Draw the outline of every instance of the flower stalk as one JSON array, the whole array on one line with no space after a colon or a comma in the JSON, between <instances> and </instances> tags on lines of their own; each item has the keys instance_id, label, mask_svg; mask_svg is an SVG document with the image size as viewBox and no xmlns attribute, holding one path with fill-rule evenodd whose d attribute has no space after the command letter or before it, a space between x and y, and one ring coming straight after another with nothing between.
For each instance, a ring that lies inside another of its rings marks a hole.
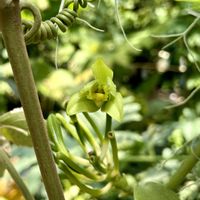
<instances>
[{"instance_id":1,"label":"flower stalk","mask_svg":"<svg viewBox=\"0 0 200 200\"><path fill-rule=\"evenodd\" d=\"M93 120L87 112L83 112L83 113L85 117L88 121L94 130L101 142L103 141L103 137L102 134Z\"/></svg>"}]
</instances>

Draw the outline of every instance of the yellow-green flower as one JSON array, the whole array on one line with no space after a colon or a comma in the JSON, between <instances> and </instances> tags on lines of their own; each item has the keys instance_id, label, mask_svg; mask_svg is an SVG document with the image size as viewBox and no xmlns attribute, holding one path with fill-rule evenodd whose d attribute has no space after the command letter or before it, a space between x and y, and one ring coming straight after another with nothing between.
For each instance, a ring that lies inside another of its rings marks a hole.
<instances>
[{"instance_id":1,"label":"yellow-green flower","mask_svg":"<svg viewBox=\"0 0 200 200\"><path fill-rule=\"evenodd\" d=\"M70 99L67 106L67 114L69 115L73 115L82 112L94 112L100 109L101 109L101 111L105 112L109 115L114 119L120 122L123 116L123 108L122 97L120 93L116 91L116 87L112 80L113 78L113 73L111 69L107 66L105 64L101 59L99 59L92 65L92 69L95 79L84 86L84 88L79 92L74 94Z\"/></svg>"}]
</instances>

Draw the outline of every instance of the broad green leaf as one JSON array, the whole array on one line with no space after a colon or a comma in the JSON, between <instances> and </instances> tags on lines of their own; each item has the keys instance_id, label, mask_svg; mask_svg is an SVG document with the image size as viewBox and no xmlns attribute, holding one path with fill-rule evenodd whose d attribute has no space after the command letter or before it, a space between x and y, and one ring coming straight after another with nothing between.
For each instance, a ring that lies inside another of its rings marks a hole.
<instances>
[{"instance_id":1,"label":"broad green leaf","mask_svg":"<svg viewBox=\"0 0 200 200\"><path fill-rule=\"evenodd\" d=\"M29 133L28 128L24 114L23 109L19 108L18 108L4 114L0 116L0 134L2 135L8 140L12 142L17 145L28 146L32 146L32 141Z\"/></svg>"},{"instance_id":2,"label":"broad green leaf","mask_svg":"<svg viewBox=\"0 0 200 200\"><path fill-rule=\"evenodd\" d=\"M114 119L118 121L121 121L123 117L123 100L121 94L117 92L115 96L112 96L110 100L103 105L101 109L102 111L107 113Z\"/></svg>"},{"instance_id":3,"label":"broad green leaf","mask_svg":"<svg viewBox=\"0 0 200 200\"><path fill-rule=\"evenodd\" d=\"M99 109L93 101L88 99L84 96L83 96L78 93L77 93L73 95L70 99L67 106L67 113L68 115L72 115L82 112L94 112L98 110Z\"/></svg>"},{"instance_id":4,"label":"broad green leaf","mask_svg":"<svg viewBox=\"0 0 200 200\"><path fill-rule=\"evenodd\" d=\"M177 194L171 190L170 190L163 185L160 185L162 184L151 182L149 182L143 185L139 185L135 186L134 190L134 194L135 200L170 200L179 200L179 198Z\"/></svg>"},{"instance_id":5,"label":"broad green leaf","mask_svg":"<svg viewBox=\"0 0 200 200\"><path fill-rule=\"evenodd\" d=\"M113 73L111 69L106 65L105 64L102 59L98 59L92 66L93 73L95 77L96 80L101 84L106 84L108 79L111 79L111 81L113 77Z\"/></svg>"}]
</instances>

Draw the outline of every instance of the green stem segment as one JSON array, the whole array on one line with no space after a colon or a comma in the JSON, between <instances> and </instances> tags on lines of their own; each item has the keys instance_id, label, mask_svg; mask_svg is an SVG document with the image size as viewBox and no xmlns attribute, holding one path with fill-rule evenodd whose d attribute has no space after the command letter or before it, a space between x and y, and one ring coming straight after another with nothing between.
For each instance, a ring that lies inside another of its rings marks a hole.
<instances>
[{"instance_id":1,"label":"green stem segment","mask_svg":"<svg viewBox=\"0 0 200 200\"><path fill-rule=\"evenodd\" d=\"M108 131L108 137L110 140L112 148L112 152L114 165L114 169L117 175L119 172L119 165L118 152L117 143L114 132L110 131L109 133Z\"/></svg>"},{"instance_id":2,"label":"green stem segment","mask_svg":"<svg viewBox=\"0 0 200 200\"><path fill-rule=\"evenodd\" d=\"M26 186L20 176L17 172L12 164L9 159L6 153L0 148L0 165L5 167L5 169L7 169L9 173L21 191L23 195L26 200L34 200L34 199Z\"/></svg>"},{"instance_id":3,"label":"green stem segment","mask_svg":"<svg viewBox=\"0 0 200 200\"><path fill-rule=\"evenodd\" d=\"M97 156L98 154L98 153L100 150L100 148L97 142L90 131L81 119L77 116L77 120L78 124L79 127L82 132L83 135L84 133L84 136L90 144L94 151L94 153L95 151Z\"/></svg>"},{"instance_id":4,"label":"green stem segment","mask_svg":"<svg viewBox=\"0 0 200 200\"><path fill-rule=\"evenodd\" d=\"M184 180L186 176L192 169L199 160L200 154L200 143L198 143L193 149L190 155L187 156L183 161L181 165L170 179L166 185L169 188L173 190L176 190L179 186Z\"/></svg>"},{"instance_id":5,"label":"green stem segment","mask_svg":"<svg viewBox=\"0 0 200 200\"><path fill-rule=\"evenodd\" d=\"M105 194L111 189L112 185L113 184L109 183L107 185L100 189L96 189L89 187L85 184L84 184L75 176L74 175L68 166L64 164L60 163L63 166L61 166L66 173L65 174L66 178L70 180L75 184L83 191L90 194L95 197Z\"/></svg>"},{"instance_id":6,"label":"green stem segment","mask_svg":"<svg viewBox=\"0 0 200 200\"><path fill-rule=\"evenodd\" d=\"M90 124L93 128L94 130L101 142L103 141L103 137L102 134L98 128L96 124L87 112L85 112L83 113L86 118Z\"/></svg>"},{"instance_id":7,"label":"green stem segment","mask_svg":"<svg viewBox=\"0 0 200 200\"><path fill-rule=\"evenodd\" d=\"M100 158L102 160L104 159L108 150L109 146L109 142L108 133L111 131L112 127L112 119L107 113L106 116L106 121L105 134L104 138L102 142L102 150Z\"/></svg>"},{"instance_id":8,"label":"green stem segment","mask_svg":"<svg viewBox=\"0 0 200 200\"><path fill-rule=\"evenodd\" d=\"M12 67L14 75L15 80L17 85L20 96L21 101L25 114L28 125L32 139L35 151L44 183L48 196L50 200L64 200L64 197L60 181L56 171L56 169L48 140L47 132L46 128L42 114L36 89L26 48L22 31L20 13L19 0L13 0L11 5L0 10L0 22L2 34Z\"/></svg>"}]
</instances>

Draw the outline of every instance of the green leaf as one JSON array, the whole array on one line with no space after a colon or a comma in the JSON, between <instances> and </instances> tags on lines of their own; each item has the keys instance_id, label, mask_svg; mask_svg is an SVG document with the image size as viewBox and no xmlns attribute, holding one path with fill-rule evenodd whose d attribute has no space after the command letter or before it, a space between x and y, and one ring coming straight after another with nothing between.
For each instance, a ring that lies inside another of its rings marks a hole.
<instances>
[{"instance_id":1,"label":"green leaf","mask_svg":"<svg viewBox=\"0 0 200 200\"><path fill-rule=\"evenodd\" d=\"M84 96L80 95L80 93L77 93L73 95L70 99L67 106L67 113L68 115L72 115L82 112L94 112L98 110L99 109L93 101L88 99Z\"/></svg>"},{"instance_id":2,"label":"green leaf","mask_svg":"<svg viewBox=\"0 0 200 200\"><path fill-rule=\"evenodd\" d=\"M123 100L121 95L118 91L115 96L112 96L110 100L103 105L101 109L102 111L107 113L114 119L118 121L121 121L123 117Z\"/></svg>"},{"instance_id":3,"label":"green leaf","mask_svg":"<svg viewBox=\"0 0 200 200\"><path fill-rule=\"evenodd\" d=\"M162 184L151 182L149 182L143 185L139 185L135 186L134 190L134 194L135 200L170 200L179 200L179 198L177 194L171 190L170 190L163 185L160 185Z\"/></svg>"},{"instance_id":4,"label":"green leaf","mask_svg":"<svg viewBox=\"0 0 200 200\"><path fill-rule=\"evenodd\" d=\"M106 84L108 79L111 79L111 81L113 77L113 73L111 69L106 65L105 64L102 59L98 59L92 66L93 73L95 77L96 80L101 84Z\"/></svg>"},{"instance_id":5,"label":"green leaf","mask_svg":"<svg viewBox=\"0 0 200 200\"><path fill-rule=\"evenodd\" d=\"M17 145L28 146L32 146L32 141L29 133L27 124L25 118L24 113L22 108L18 108L4 114L0 116L0 134L2 135L8 140L12 142Z\"/></svg>"}]
</instances>

